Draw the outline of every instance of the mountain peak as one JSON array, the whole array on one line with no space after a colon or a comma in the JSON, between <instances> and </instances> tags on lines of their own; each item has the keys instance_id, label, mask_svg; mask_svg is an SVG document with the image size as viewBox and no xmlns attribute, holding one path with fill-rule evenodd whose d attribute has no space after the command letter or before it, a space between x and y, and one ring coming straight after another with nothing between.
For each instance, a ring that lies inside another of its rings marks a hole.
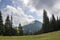
<instances>
[{"instance_id":1,"label":"mountain peak","mask_svg":"<svg viewBox=\"0 0 60 40\"><path fill-rule=\"evenodd\" d=\"M34 33L39 31L41 29L42 25L42 23L36 20L31 23L27 25L23 26L23 30L25 34L32 34L30 33L34 34Z\"/></svg>"}]
</instances>

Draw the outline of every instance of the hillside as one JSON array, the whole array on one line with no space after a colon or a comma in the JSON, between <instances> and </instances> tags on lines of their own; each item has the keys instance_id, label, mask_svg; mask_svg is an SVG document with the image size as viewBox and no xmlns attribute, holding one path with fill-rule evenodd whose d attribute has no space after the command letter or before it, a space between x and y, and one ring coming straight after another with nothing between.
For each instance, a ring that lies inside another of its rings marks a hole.
<instances>
[{"instance_id":1,"label":"hillside","mask_svg":"<svg viewBox=\"0 0 60 40\"><path fill-rule=\"evenodd\" d=\"M42 23L36 20L31 23L27 25L23 26L23 29L25 30L23 30L25 34L33 34L39 31L40 31L41 27L42 27Z\"/></svg>"},{"instance_id":2,"label":"hillside","mask_svg":"<svg viewBox=\"0 0 60 40\"><path fill-rule=\"evenodd\" d=\"M38 35L26 36L0 36L0 40L60 40L60 31L57 31L53 32L44 34Z\"/></svg>"}]
</instances>

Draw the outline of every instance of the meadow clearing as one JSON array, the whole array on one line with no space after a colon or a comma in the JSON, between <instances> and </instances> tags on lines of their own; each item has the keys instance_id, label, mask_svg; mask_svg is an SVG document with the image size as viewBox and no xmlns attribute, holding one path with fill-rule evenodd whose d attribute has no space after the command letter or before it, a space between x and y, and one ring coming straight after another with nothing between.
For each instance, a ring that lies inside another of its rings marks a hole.
<instances>
[{"instance_id":1,"label":"meadow clearing","mask_svg":"<svg viewBox=\"0 0 60 40\"><path fill-rule=\"evenodd\" d=\"M56 32L44 33L46 34L35 35L23 36L0 36L0 40L60 40L60 31L54 31Z\"/></svg>"}]
</instances>

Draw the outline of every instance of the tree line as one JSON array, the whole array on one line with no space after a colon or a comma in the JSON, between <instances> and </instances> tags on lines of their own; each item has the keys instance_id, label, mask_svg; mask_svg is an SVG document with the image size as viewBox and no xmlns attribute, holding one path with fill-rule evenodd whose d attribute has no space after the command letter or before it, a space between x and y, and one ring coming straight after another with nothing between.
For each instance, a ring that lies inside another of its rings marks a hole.
<instances>
[{"instance_id":1,"label":"tree line","mask_svg":"<svg viewBox=\"0 0 60 40\"><path fill-rule=\"evenodd\" d=\"M47 15L47 14L46 10L43 10L43 21L42 30L41 28L40 33L46 33L55 31L60 30L60 19L59 19L57 15L57 20L54 15L53 13L52 16L50 19L49 21L49 19Z\"/></svg>"},{"instance_id":2,"label":"tree line","mask_svg":"<svg viewBox=\"0 0 60 40\"><path fill-rule=\"evenodd\" d=\"M17 28L13 28L13 24L12 19L13 21L12 15L10 18L8 14L7 16L4 24L3 23L2 12L0 10L0 35L3 36L20 36L24 35L22 26L21 25L20 23L19 26ZM43 10L43 24L41 30L35 33L36 34L46 33L55 31L60 30L60 20L57 16L57 20L55 17L53 13L52 16L50 20L49 19L47 15L47 14L46 10Z\"/></svg>"},{"instance_id":3,"label":"tree line","mask_svg":"<svg viewBox=\"0 0 60 40\"><path fill-rule=\"evenodd\" d=\"M9 14L6 18L5 23L4 25L3 23L2 12L0 10L0 35L3 36L17 36L21 35L22 37L23 33L21 24L20 23L17 29L13 28L13 24L12 20L13 20L12 15L10 20Z\"/></svg>"}]
</instances>

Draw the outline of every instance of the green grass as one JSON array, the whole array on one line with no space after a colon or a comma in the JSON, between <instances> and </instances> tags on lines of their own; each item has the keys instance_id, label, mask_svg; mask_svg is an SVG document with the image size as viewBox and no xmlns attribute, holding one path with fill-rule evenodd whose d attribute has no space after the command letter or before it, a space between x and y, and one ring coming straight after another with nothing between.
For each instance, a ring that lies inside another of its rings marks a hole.
<instances>
[{"instance_id":1,"label":"green grass","mask_svg":"<svg viewBox=\"0 0 60 40\"><path fill-rule=\"evenodd\" d=\"M0 36L0 40L60 40L60 31L56 31L54 32L48 33L39 35L35 35L25 36Z\"/></svg>"}]
</instances>

